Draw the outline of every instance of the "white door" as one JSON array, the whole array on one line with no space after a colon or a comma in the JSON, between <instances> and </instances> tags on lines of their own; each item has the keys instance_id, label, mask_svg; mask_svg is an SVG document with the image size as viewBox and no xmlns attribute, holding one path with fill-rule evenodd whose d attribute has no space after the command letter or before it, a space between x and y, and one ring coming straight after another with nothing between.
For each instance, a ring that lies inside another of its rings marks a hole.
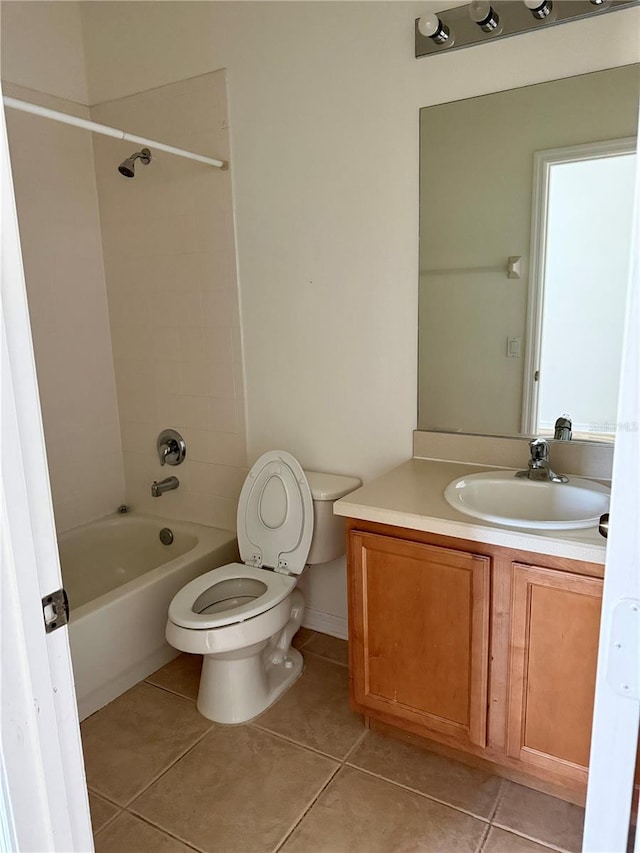
<instances>
[{"instance_id":1,"label":"white door","mask_svg":"<svg viewBox=\"0 0 640 853\"><path fill-rule=\"evenodd\" d=\"M4 115L0 109L1 250L1 397L0 446L1 486L0 500L1 570L0 603L0 842L4 848L22 851L93 851L92 837L67 628L63 627L46 634L41 598L62 587L26 297Z\"/></svg>"},{"instance_id":2,"label":"white door","mask_svg":"<svg viewBox=\"0 0 640 853\"><path fill-rule=\"evenodd\" d=\"M610 514L610 529L607 551L596 691L583 850L587 853L624 853L627 849L638 736L640 701L640 177L637 171L630 283L623 354ZM635 853L640 853L640 832L635 839Z\"/></svg>"}]
</instances>

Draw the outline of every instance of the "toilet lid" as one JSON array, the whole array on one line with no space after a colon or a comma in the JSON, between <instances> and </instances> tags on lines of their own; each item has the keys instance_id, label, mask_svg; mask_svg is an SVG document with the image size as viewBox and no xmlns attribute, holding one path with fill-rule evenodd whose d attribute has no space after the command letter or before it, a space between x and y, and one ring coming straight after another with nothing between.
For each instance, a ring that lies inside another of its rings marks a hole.
<instances>
[{"instance_id":1,"label":"toilet lid","mask_svg":"<svg viewBox=\"0 0 640 853\"><path fill-rule=\"evenodd\" d=\"M269 567L288 574L300 574L304 568L309 551L313 532L313 502L310 488L301 466L292 455L284 451L269 451L258 459L247 475L239 499L237 517L238 542L241 558L244 563L257 567Z\"/></svg>"}]
</instances>

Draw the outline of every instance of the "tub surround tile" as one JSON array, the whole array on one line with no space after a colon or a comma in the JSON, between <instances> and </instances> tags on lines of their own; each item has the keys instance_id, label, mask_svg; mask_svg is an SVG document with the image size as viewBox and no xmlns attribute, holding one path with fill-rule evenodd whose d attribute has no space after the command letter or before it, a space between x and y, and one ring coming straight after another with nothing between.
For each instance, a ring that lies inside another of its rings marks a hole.
<instances>
[{"instance_id":1,"label":"tub surround tile","mask_svg":"<svg viewBox=\"0 0 640 853\"><path fill-rule=\"evenodd\" d=\"M124 812L102 831L97 833L94 840L96 853L146 853L151 850L155 853L192 853L193 849L167 834L150 825L136 816Z\"/></svg>"},{"instance_id":2,"label":"tub surround tile","mask_svg":"<svg viewBox=\"0 0 640 853\"><path fill-rule=\"evenodd\" d=\"M549 844L572 853L577 853L581 850L584 815L584 809L556 798L510 782L505 782L504 792L494 818L495 826L512 830L544 844Z\"/></svg>"},{"instance_id":3,"label":"tub surround tile","mask_svg":"<svg viewBox=\"0 0 640 853\"><path fill-rule=\"evenodd\" d=\"M285 836L335 772L339 765L335 762L249 726L215 728L131 805L131 810L189 843L210 853L236 851L272 851Z\"/></svg>"},{"instance_id":4,"label":"tub surround tile","mask_svg":"<svg viewBox=\"0 0 640 853\"><path fill-rule=\"evenodd\" d=\"M498 828L492 827L482 848L482 853L549 853L550 848Z\"/></svg>"},{"instance_id":5,"label":"tub surround tile","mask_svg":"<svg viewBox=\"0 0 640 853\"><path fill-rule=\"evenodd\" d=\"M140 683L83 722L81 728L88 786L94 791L105 796L114 802L124 805L144 789L209 730L213 724L200 715L191 702L149 684Z\"/></svg>"},{"instance_id":6,"label":"tub surround tile","mask_svg":"<svg viewBox=\"0 0 640 853\"><path fill-rule=\"evenodd\" d=\"M501 779L493 775L404 742L369 732L363 741L349 758L349 764L453 806L488 820L493 813L501 787Z\"/></svg>"},{"instance_id":7,"label":"tub surround tile","mask_svg":"<svg viewBox=\"0 0 640 853\"><path fill-rule=\"evenodd\" d=\"M146 679L147 683L154 685L194 701L197 699L202 665L202 655L183 653L151 675Z\"/></svg>"},{"instance_id":8,"label":"tub surround tile","mask_svg":"<svg viewBox=\"0 0 640 853\"><path fill-rule=\"evenodd\" d=\"M119 807L109 802L93 792L89 791L88 794L92 825L94 834L96 833L117 815L120 811Z\"/></svg>"},{"instance_id":9,"label":"tub surround tile","mask_svg":"<svg viewBox=\"0 0 640 853\"><path fill-rule=\"evenodd\" d=\"M269 709L256 719L255 725L342 760L363 733L362 717L350 710L348 695L348 672L346 668L309 654L305 659L305 669L301 678Z\"/></svg>"},{"instance_id":10,"label":"tub surround tile","mask_svg":"<svg viewBox=\"0 0 640 853\"><path fill-rule=\"evenodd\" d=\"M486 830L486 823L351 768L344 767L327 787L281 849L285 853L334 853L347 850L351 853L391 853L395 851L455 851L459 853L475 853Z\"/></svg>"},{"instance_id":11,"label":"tub surround tile","mask_svg":"<svg viewBox=\"0 0 640 853\"><path fill-rule=\"evenodd\" d=\"M347 641L324 634L317 633L309 642L305 644L305 651L327 659L344 666L348 666L349 660L349 651Z\"/></svg>"}]
</instances>

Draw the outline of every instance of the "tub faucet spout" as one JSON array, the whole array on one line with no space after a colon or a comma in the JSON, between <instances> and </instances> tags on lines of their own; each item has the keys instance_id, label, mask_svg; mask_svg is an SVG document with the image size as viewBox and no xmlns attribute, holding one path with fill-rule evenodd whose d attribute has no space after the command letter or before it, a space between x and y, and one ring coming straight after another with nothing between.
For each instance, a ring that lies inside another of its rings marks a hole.
<instances>
[{"instance_id":1,"label":"tub faucet spout","mask_svg":"<svg viewBox=\"0 0 640 853\"><path fill-rule=\"evenodd\" d=\"M177 477L171 476L159 481L153 481L151 488L151 493L153 497L159 497L166 491L177 489L179 485L179 481Z\"/></svg>"}]
</instances>

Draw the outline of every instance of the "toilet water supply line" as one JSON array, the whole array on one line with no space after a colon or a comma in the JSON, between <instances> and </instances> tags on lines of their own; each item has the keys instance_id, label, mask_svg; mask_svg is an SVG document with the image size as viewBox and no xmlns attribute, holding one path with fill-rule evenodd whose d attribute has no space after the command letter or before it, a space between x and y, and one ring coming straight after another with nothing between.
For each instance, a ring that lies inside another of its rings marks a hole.
<instances>
[{"instance_id":1,"label":"toilet water supply line","mask_svg":"<svg viewBox=\"0 0 640 853\"><path fill-rule=\"evenodd\" d=\"M4 105L17 110L91 131L102 135L135 143L140 145L222 169L228 168L228 162L205 156L149 139L98 123L7 96L3 96Z\"/></svg>"}]
</instances>

